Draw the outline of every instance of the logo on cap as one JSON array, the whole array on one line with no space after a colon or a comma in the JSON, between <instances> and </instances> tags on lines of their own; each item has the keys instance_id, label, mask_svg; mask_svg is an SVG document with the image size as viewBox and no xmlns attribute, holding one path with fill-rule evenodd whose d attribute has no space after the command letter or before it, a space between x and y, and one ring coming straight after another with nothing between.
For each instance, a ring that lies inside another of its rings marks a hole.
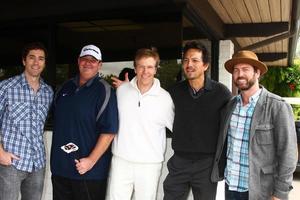
<instances>
[{"instance_id":1,"label":"logo on cap","mask_svg":"<svg viewBox=\"0 0 300 200\"><path fill-rule=\"evenodd\" d=\"M79 57L87 56L89 56L87 55L92 56L98 60L102 60L102 57L100 49L94 45L86 45L88 46L84 46L82 49Z\"/></svg>"}]
</instances>

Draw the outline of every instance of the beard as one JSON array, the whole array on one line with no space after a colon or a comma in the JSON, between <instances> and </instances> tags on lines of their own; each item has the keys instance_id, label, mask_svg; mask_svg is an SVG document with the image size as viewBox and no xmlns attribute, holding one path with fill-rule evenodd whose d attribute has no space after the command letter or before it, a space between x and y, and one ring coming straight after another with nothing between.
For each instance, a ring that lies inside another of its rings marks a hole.
<instances>
[{"instance_id":1,"label":"beard","mask_svg":"<svg viewBox=\"0 0 300 200\"><path fill-rule=\"evenodd\" d=\"M249 90L256 82L257 81L254 76L253 74L253 77L250 79L248 79L244 77L239 77L236 79L234 81L235 86L240 90L243 91ZM240 82L240 80L245 80L242 82Z\"/></svg>"}]
</instances>

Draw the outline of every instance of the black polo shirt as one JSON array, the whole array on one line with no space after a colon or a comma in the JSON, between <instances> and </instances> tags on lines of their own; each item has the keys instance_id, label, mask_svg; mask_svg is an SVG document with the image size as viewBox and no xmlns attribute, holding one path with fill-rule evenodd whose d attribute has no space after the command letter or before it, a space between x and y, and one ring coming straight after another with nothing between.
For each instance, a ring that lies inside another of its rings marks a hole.
<instances>
[{"instance_id":1,"label":"black polo shirt","mask_svg":"<svg viewBox=\"0 0 300 200\"><path fill-rule=\"evenodd\" d=\"M118 127L118 114L116 96L114 91L112 88L109 102L98 120L96 120L99 111L105 99L106 94L104 85L99 81L100 77L97 75L82 86L79 87L78 77L73 78L64 84L62 88L58 93L54 103L54 126L51 153L51 170L53 175L61 176L72 179L90 179L99 180L106 179L108 174L111 156L110 149L103 155L101 157L91 170L84 175L79 174L76 169L74 160L88 156L94 148L101 133L117 133ZM78 151L71 153L66 153L60 147L71 142L79 147Z\"/></svg>"}]
</instances>

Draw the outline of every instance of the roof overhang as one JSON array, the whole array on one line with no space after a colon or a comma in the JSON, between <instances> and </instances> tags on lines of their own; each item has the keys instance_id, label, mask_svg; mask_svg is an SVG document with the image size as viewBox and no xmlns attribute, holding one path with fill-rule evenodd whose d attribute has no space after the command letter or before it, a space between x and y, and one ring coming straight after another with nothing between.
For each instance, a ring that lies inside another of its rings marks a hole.
<instances>
[{"instance_id":1,"label":"roof overhang","mask_svg":"<svg viewBox=\"0 0 300 200\"><path fill-rule=\"evenodd\" d=\"M231 1L213 0L202 1L192 0L181 0L180 3L185 2L184 16L189 22L185 30L186 35L185 39L197 38L196 30L200 32L199 37L208 38L214 40L230 40L235 44L235 51L245 49L252 50L259 54L265 63L269 65L288 66L292 64L296 49L297 42L299 35L299 18L300 13L298 0L275 1L255 1L235 0Z\"/></svg>"},{"instance_id":2,"label":"roof overhang","mask_svg":"<svg viewBox=\"0 0 300 200\"><path fill-rule=\"evenodd\" d=\"M1 47L0 51L1 63L11 63L17 57L24 43L34 40L44 41L57 54L55 60L62 62L70 62L75 59L81 46L87 43L95 43L103 48L108 60L126 60L131 59L135 50L140 47L151 46L157 46L163 58L180 58L181 45L183 40L198 39L208 39L212 41L225 40L231 40L235 46L235 50L250 49L254 51L269 65L287 66L293 63L299 31L299 0L271 1L266 0L258 1L234 0L229 1L217 0L128 0L124 1L112 0L108 1L100 0L86 0L82 6L82 1L77 0L69 1L60 1L56 0L45 3L44 1L28 1L21 2L12 0L0 3L1 18L0 23L0 39Z\"/></svg>"}]
</instances>

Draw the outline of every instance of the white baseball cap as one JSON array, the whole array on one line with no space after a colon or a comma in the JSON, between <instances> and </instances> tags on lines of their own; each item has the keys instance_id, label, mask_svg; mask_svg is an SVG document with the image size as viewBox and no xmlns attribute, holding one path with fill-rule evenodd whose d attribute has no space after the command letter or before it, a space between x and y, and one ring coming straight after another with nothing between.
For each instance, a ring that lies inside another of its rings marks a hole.
<instances>
[{"instance_id":1,"label":"white baseball cap","mask_svg":"<svg viewBox=\"0 0 300 200\"><path fill-rule=\"evenodd\" d=\"M100 50L97 46L93 45L87 45L82 48L82 49L79 57L88 56L86 55L92 56L98 60L102 60L102 55Z\"/></svg>"}]
</instances>

